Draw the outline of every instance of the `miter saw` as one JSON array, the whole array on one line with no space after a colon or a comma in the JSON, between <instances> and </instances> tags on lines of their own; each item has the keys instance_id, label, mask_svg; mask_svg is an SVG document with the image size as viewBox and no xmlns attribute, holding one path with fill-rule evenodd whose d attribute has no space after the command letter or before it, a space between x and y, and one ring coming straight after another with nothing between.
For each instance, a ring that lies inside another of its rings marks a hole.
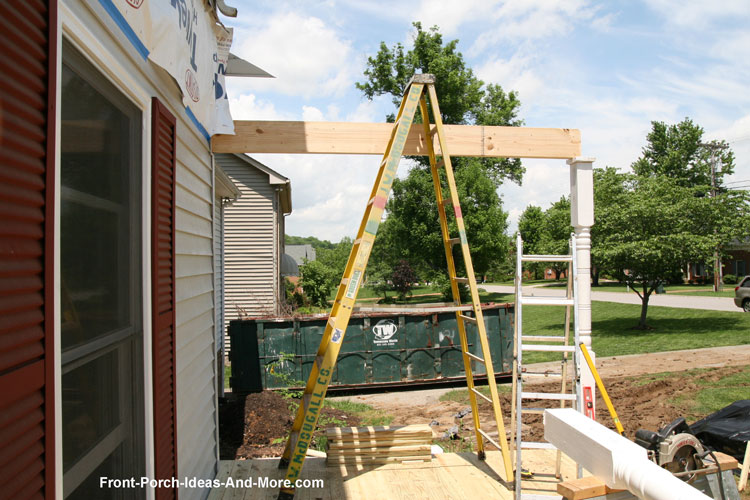
<instances>
[{"instance_id":1,"label":"miter saw","mask_svg":"<svg viewBox=\"0 0 750 500\"><path fill-rule=\"evenodd\" d=\"M701 469L704 465L702 459L706 454L704 447L698 439L691 431L684 418L680 417L675 420L657 432L644 429L638 430L635 435L635 443L647 449L649 458L660 466L686 481L690 480L694 476L689 472Z\"/></svg>"}]
</instances>

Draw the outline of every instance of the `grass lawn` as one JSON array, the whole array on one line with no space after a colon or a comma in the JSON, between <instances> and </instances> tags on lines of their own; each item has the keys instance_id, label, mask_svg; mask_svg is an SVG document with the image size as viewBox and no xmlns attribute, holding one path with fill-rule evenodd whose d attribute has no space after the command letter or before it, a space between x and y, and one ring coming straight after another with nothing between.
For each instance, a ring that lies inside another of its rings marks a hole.
<instances>
[{"instance_id":1,"label":"grass lawn","mask_svg":"<svg viewBox=\"0 0 750 500\"><path fill-rule=\"evenodd\" d=\"M730 312L682 309L653 306L649 306L647 322L653 329L645 331L635 330L640 313L640 305L603 302L592 302L592 337L593 348L598 356L610 356L733 345L750 344L750 315ZM524 311L524 333L540 335L559 335L563 332L564 307L536 306L525 306ZM526 362L550 361L559 359L559 354L537 353L528 353L525 357Z\"/></svg>"},{"instance_id":2,"label":"grass lawn","mask_svg":"<svg viewBox=\"0 0 750 500\"><path fill-rule=\"evenodd\" d=\"M664 289L667 294L691 295L721 297L734 297L734 287L737 285L723 285L722 291L718 292L713 292L710 285L702 285L680 284L678 285L665 285ZM625 285L615 282L601 282L599 286L591 287L591 291L630 293L635 293L628 290ZM552 283L548 285L549 287L563 286L558 283Z\"/></svg>"}]
</instances>

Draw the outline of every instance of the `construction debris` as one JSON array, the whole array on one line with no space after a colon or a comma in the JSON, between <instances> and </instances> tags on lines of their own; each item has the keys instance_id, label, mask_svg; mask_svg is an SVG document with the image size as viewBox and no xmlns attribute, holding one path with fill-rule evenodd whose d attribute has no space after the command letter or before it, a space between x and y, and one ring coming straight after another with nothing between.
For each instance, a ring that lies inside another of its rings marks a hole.
<instances>
[{"instance_id":1,"label":"construction debris","mask_svg":"<svg viewBox=\"0 0 750 500\"><path fill-rule=\"evenodd\" d=\"M327 461L328 465L345 464L378 464L413 461L431 461L431 453L432 429L427 425L409 425L405 426L336 427L326 429L327 445Z\"/></svg>"}]
</instances>

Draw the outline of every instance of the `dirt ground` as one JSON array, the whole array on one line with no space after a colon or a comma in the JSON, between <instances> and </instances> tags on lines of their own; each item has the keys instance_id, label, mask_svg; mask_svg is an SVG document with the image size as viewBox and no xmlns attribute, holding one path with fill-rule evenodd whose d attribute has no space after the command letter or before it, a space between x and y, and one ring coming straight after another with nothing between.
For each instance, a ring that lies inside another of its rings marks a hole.
<instances>
[{"instance_id":1,"label":"dirt ground","mask_svg":"<svg viewBox=\"0 0 750 500\"><path fill-rule=\"evenodd\" d=\"M295 415L290 407L290 401L277 392L263 391L263 392L240 397L229 398L221 402L219 415L220 427L220 459L240 459L274 457L279 457L283 452L286 442L285 438L292 427ZM330 421L334 419L347 425L355 426L359 424L358 417L325 407L321 414L321 418ZM314 439L320 435L320 429L314 433Z\"/></svg>"}]
</instances>

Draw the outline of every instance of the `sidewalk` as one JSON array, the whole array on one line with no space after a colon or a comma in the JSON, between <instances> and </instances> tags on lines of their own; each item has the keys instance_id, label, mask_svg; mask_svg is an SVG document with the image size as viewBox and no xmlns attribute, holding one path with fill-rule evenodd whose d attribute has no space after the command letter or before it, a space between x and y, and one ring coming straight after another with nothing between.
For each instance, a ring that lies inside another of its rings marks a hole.
<instances>
[{"instance_id":1,"label":"sidewalk","mask_svg":"<svg viewBox=\"0 0 750 500\"><path fill-rule=\"evenodd\" d=\"M735 306L732 297L713 297L671 294L651 294L649 301L649 306L659 306L692 309L712 310L744 313L741 308ZM627 293L617 292L600 292L592 288L592 301L612 302L641 305L641 298L634 292ZM535 285L523 287L524 294L535 296L562 296L566 293L564 288L550 287ZM478 288L483 288L489 292L502 293L514 293L514 287L509 285L492 285L480 284Z\"/></svg>"}]
</instances>

